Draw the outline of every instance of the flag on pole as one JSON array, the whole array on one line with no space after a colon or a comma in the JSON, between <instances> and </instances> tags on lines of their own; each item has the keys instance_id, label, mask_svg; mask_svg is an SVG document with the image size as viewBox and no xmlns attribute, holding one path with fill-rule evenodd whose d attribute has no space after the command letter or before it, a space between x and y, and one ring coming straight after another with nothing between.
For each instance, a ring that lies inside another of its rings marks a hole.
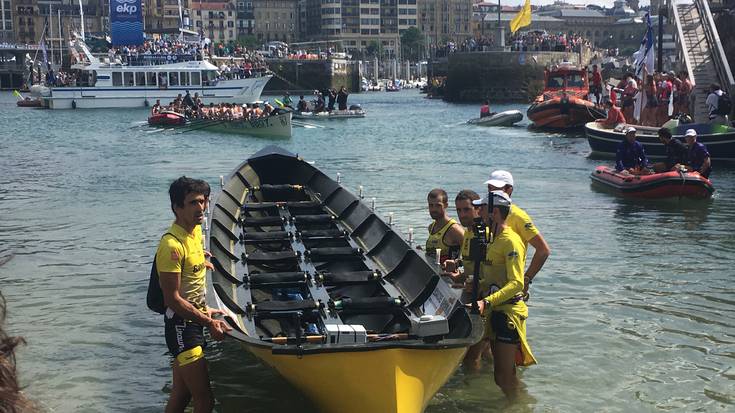
<instances>
[{"instance_id":1,"label":"flag on pole","mask_svg":"<svg viewBox=\"0 0 735 413\"><path fill-rule=\"evenodd\" d=\"M647 26L646 34L642 40L639 50L633 54L635 61L634 65L635 67L635 76L642 78L643 69L645 66L649 74L654 73L654 34L651 22L650 14L646 13L645 18Z\"/></svg>"},{"instance_id":2,"label":"flag on pole","mask_svg":"<svg viewBox=\"0 0 735 413\"><path fill-rule=\"evenodd\" d=\"M510 27L511 33L515 33L519 29L522 27L529 26L531 23L531 7L530 0L526 0L524 5L517 15L512 19L510 23Z\"/></svg>"},{"instance_id":3,"label":"flag on pole","mask_svg":"<svg viewBox=\"0 0 735 413\"><path fill-rule=\"evenodd\" d=\"M47 50L45 42L45 36L41 38L40 46L42 53L44 65L48 69L49 65L47 57Z\"/></svg>"},{"instance_id":4,"label":"flag on pole","mask_svg":"<svg viewBox=\"0 0 735 413\"><path fill-rule=\"evenodd\" d=\"M22 95L20 94L18 90L14 90L13 93L13 94L16 98L21 99L22 97Z\"/></svg>"}]
</instances>

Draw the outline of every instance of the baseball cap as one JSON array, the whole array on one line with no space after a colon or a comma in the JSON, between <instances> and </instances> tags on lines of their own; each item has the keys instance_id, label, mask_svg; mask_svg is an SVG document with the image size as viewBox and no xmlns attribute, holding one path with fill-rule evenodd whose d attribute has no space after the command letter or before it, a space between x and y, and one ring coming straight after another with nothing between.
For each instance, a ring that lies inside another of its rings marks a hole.
<instances>
[{"instance_id":1,"label":"baseball cap","mask_svg":"<svg viewBox=\"0 0 735 413\"><path fill-rule=\"evenodd\" d=\"M495 190L486 195L480 199L475 200L471 201L474 206L480 206L488 204L488 195L493 196L493 205L508 206L509 208L512 203L512 200L508 194L501 190Z\"/></svg>"},{"instance_id":2,"label":"baseball cap","mask_svg":"<svg viewBox=\"0 0 735 413\"><path fill-rule=\"evenodd\" d=\"M697 132L693 129L687 129L685 133L686 138L687 137L691 136L693 137L697 137Z\"/></svg>"},{"instance_id":3,"label":"baseball cap","mask_svg":"<svg viewBox=\"0 0 735 413\"><path fill-rule=\"evenodd\" d=\"M632 132L636 132L637 130L637 129L631 126L630 126L625 129L625 134L631 133Z\"/></svg>"},{"instance_id":4,"label":"baseball cap","mask_svg":"<svg viewBox=\"0 0 735 413\"><path fill-rule=\"evenodd\" d=\"M514 186L514 183L512 175L510 172L503 170L497 170L492 172L489 179L483 184L501 188L507 185Z\"/></svg>"}]
</instances>

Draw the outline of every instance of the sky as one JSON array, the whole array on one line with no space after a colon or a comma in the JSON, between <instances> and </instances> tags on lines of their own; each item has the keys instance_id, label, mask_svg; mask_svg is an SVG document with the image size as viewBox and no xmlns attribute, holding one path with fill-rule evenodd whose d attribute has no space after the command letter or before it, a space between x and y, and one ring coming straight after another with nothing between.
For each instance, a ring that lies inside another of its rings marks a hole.
<instances>
[{"instance_id":1,"label":"sky","mask_svg":"<svg viewBox=\"0 0 735 413\"><path fill-rule=\"evenodd\" d=\"M615 0L591 0L587 1L577 0L567 0L566 3L576 4L580 4L584 5L589 4L593 4L606 7L612 7ZM520 5L524 4L525 0L501 0L501 5ZM531 0L531 5L542 5L553 4L555 0ZM650 0L640 0L639 2L640 6L645 6L650 5ZM491 2L495 2L498 0L484 0Z\"/></svg>"}]
</instances>

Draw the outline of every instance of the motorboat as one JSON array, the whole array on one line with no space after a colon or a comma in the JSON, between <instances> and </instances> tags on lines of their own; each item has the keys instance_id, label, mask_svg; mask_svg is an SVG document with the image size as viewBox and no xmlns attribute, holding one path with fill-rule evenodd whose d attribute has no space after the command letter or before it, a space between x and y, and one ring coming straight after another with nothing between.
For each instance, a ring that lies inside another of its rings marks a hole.
<instances>
[{"instance_id":1,"label":"motorboat","mask_svg":"<svg viewBox=\"0 0 735 413\"><path fill-rule=\"evenodd\" d=\"M466 123L479 126L511 126L523 119L523 114L517 110L508 110L502 112L494 113L489 116L471 119Z\"/></svg>"},{"instance_id":2,"label":"motorboat","mask_svg":"<svg viewBox=\"0 0 735 413\"><path fill-rule=\"evenodd\" d=\"M604 188L626 197L649 198L653 199L668 198L681 198L704 199L710 198L715 190L710 180L702 176L697 172L687 172L683 170L679 170L643 175L638 175L617 171L613 168L606 166L598 166L590 176L594 183Z\"/></svg>"},{"instance_id":3,"label":"motorboat","mask_svg":"<svg viewBox=\"0 0 735 413\"><path fill-rule=\"evenodd\" d=\"M185 116L179 113L171 111L163 111L158 113L152 114L148 119L148 124L152 126L182 126L186 124L187 120Z\"/></svg>"},{"instance_id":4,"label":"motorboat","mask_svg":"<svg viewBox=\"0 0 735 413\"><path fill-rule=\"evenodd\" d=\"M224 311L223 319L232 327L229 335L310 398L321 413L420 413L459 365L468 347L480 340L483 330L481 319L462 305L459 290L453 290L440 276L440 267L407 241L390 222L386 222L360 196L354 194L305 160L281 148L269 146L252 156L221 180L221 192L214 198L204 229L213 267L207 278L208 306Z\"/></svg>"},{"instance_id":5,"label":"motorboat","mask_svg":"<svg viewBox=\"0 0 735 413\"><path fill-rule=\"evenodd\" d=\"M643 144L647 156L653 158L666 158L665 148L658 138L659 127L649 127L645 126L621 124L612 129L606 128L601 124L596 122L590 122L585 125L585 133L594 156L614 157L619 144L625 137L624 130L629 126L633 126L637 129L636 136L637 140ZM702 143L707 147L712 160L727 161L735 161L735 128L724 125L675 123L669 127L674 137L685 143L684 133L690 128L698 132L697 141Z\"/></svg>"},{"instance_id":6,"label":"motorboat","mask_svg":"<svg viewBox=\"0 0 735 413\"><path fill-rule=\"evenodd\" d=\"M359 107L355 109L326 111L318 112L299 112L297 111L293 112L293 119L306 120L340 119L357 118L365 118L366 112Z\"/></svg>"},{"instance_id":7,"label":"motorboat","mask_svg":"<svg viewBox=\"0 0 735 413\"><path fill-rule=\"evenodd\" d=\"M527 111L527 117L532 121L534 126L540 128L563 129L582 127L585 123L606 117L605 111L588 100L589 84L586 67L578 68L565 62L544 71L544 89Z\"/></svg>"},{"instance_id":8,"label":"motorboat","mask_svg":"<svg viewBox=\"0 0 735 413\"><path fill-rule=\"evenodd\" d=\"M39 98L23 97L25 98L19 99L18 99L16 103L18 107L28 107L39 108L43 107L43 103L41 99Z\"/></svg>"},{"instance_id":9,"label":"motorboat","mask_svg":"<svg viewBox=\"0 0 735 413\"><path fill-rule=\"evenodd\" d=\"M86 44L78 37L69 46L76 63L70 67L76 75L76 86L53 86L37 92L42 98L46 107L53 109L111 108L125 108L150 106L158 99L168 102L188 91L193 95L198 92L204 104L229 102L242 104L258 100L263 89L272 76L268 75L241 79L220 80L217 66L203 60L196 60L194 55L143 55L124 63L112 61L103 61L92 55Z\"/></svg>"}]
</instances>

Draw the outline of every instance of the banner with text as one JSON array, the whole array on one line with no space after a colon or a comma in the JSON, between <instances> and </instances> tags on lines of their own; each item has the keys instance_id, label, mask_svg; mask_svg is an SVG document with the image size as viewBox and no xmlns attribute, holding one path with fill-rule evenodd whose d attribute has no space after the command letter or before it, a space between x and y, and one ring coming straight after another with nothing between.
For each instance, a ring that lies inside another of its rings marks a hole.
<instances>
[{"instance_id":1,"label":"banner with text","mask_svg":"<svg viewBox=\"0 0 735 413\"><path fill-rule=\"evenodd\" d=\"M144 42L143 29L143 20L141 0L110 0L110 21L112 44L113 46L130 45L139 45Z\"/></svg>"}]
</instances>

